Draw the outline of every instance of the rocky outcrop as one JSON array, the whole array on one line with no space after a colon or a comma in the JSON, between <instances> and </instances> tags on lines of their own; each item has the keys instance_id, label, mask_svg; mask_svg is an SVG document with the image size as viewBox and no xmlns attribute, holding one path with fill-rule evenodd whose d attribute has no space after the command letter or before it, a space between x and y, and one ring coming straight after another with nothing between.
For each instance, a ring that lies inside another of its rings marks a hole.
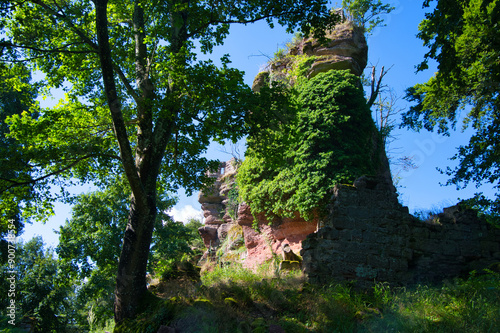
<instances>
[{"instance_id":1,"label":"rocky outcrop","mask_svg":"<svg viewBox=\"0 0 500 333\"><path fill-rule=\"evenodd\" d=\"M237 169L237 162L233 159L227 162L221 163L219 170L208 175L215 178L214 184L209 188L199 194L199 202L201 203L206 225L198 229L207 249L204 259L208 257L210 253L215 254L222 260L241 261L245 267L256 268L272 259L275 254L281 255L283 245L287 244L294 253L300 253L301 243L309 233L316 232L318 220L306 221L298 216L291 218L276 220L271 223L262 215L255 217L251 214L250 209L245 203L235 203L235 198L229 194L235 187L235 177ZM236 207L238 208L233 213L229 212Z\"/></svg>"},{"instance_id":2,"label":"rocky outcrop","mask_svg":"<svg viewBox=\"0 0 500 333\"><path fill-rule=\"evenodd\" d=\"M292 218L277 219L271 222L262 214L255 217L251 214L249 206L244 203L240 204L237 223L242 226L247 251L247 255L243 266L250 268L255 268L273 259L275 255L283 256L283 246L287 244L294 253L299 253L302 248L302 241L310 234L317 230L318 220L307 221L297 215Z\"/></svg>"},{"instance_id":3,"label":"rocky outcrop","mask_svg":"<svg viewBox=\"0 0 500 333\"><path fill-rule=\"evenodd\" d=\"M318 39L309 38L305 39L290 50L290 54L295 55L302 55L315 56L316 58L311 67L308 74L309 78L313 77L319 73L331 70L350 70L352 74L359 76L362 74L367 64L368 48L363 29L355 26L350 22L346 22L336 26L334 30L330 31L326 36L326 43L321 43Z\"/></svg>"},{"instance_id":4,"label":"rocky outcrop","mask_svg":"<svg viewBox=\"0 0 500 333\"><path fill-rule=\"evenodd\" d=\"M361 76L367 64L368 48L363 29L355 26L350 22L345 22L336 26L335 29L327 33L323 42L313 38L307 38L297 41L296 44L289 47L288 53L271 61L266 71L259 73L255 78L252 87L253 91L258 92L264 85L277 80L287 80L293 82L294 78L290 78L289 74L294 66L296 61L304 56L310 57L311 62L305 74L307 78L311 78L322 72L326 72L330 70L349 70L353 75Z\"/></svg>"},{"instance_id":5,"label":"rocky outcrop","mask_svg":"<svg viewBox=\"0 0 500 333\"><path fill-rule=\"evenodd\" d=\"M236 199L230 195L231 190L235 188L235 178L238 162L234 159L220 164L219 169L207 175L215 180L212 185L199 193L198 201L200 202L203 213L205 226L198 228L199 233L203 240L204 244L208 249L204 259L211 253L215 253L216 249L224 245L224 252L234 249L238 242L238 237L235 226L238 226L236 222L236 213L232 207L237 205ZM228 237L228 233L231 236L229 240L232 244L223 243ZM241 227L239 231L241 234Z\"/></svg>"}]
</instances>

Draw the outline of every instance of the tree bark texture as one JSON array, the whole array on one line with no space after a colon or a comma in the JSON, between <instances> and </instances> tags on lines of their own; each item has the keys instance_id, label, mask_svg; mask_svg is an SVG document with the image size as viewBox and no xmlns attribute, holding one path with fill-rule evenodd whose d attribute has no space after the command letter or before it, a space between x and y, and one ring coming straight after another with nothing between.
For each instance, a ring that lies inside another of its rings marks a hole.
<instances>
[{"instance_id":1,"label":"tree bark texture","mask_svg":"<svg viewBox=\"0 0 500 333\"><path fill-rule=\"evenodd\" d=\"M139 305L141 300L147 291L146 278L146 271L155 218L157 213L155 199L154 195L148 199L148 205L145 207L138 205L134 198L132 198L127 226L124 237L121 255L119 261L116 283L115 298L115 322L119 323L128 318L134 318L139 310Z\"/></svg>"}]
</instances>

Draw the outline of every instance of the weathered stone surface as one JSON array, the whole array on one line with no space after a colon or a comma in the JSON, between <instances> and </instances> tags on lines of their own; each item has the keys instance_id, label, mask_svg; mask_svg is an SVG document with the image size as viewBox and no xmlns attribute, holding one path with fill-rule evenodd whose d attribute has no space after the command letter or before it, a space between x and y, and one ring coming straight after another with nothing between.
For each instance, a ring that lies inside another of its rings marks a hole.
<instances>
[{"instance_id":1,"label":"weathered stone surface","mask_svg":"<svg viewBox=\"0 0 500 333\"><path fill-rule=\"evenodd\" d=\"M444 278L456 276L474 269L482 269L498 261L497 255L500 248L500 230L479 219L474 211L462 209L458 206L446 208L443 213L434 216L427 222L420 221L409 214L407 209L399 204L391 187L378 183L386 181L382 178L368 178L364 177L356 181L354 186L336 185L329 207L330 213L324 223L324 227L307 237L302 243L303 268L309 279L315 282L325 282L332 278L337 280L356 279L360 286L369 285L374 281L385 281L395 284L404 284L422 281L437 281Z\"/></svg>"},{"instance_id":2,"label":"weathered stone surface","mask_svg":"<svg viewBox=\"0 0 500 333\"><path fill-rule=\"evenodd\" d=\"M294 81L294 78L290 78L287 73L293 65L293 56L307 55L315 57L307 74L307 78L311 78L322 72L333 70L349 70L353 75L361 76L367 64L368 47L366 41L363 30L354 26L353 24L346 22L336 26L333 30L327 33L325 43L321 43L317 39L311 38L307 38L301 41L296 45L289 49L289 56L272 62L267 70L260 73L255 77L252 87L253 92L259 92L264 85L268 85L272 81L277 81L287 79Z\"/></svg>"},{"instance_id":3,"label":"weathered stone surface","mask_svg":"<svg viewBox=\"0 0 500 333\"><path fill-rule=\"evenodd\" d=\"M214 248L226 243L232 243L228 248L221 249L222 252L234 250L243 244L224 241L228 238L228 232L234 227L235 223L240 226L243 237L239 242L243 241L246 248L243 265L249 268L255 268L273 259L273 253L282 255L282 247L285 243L293 253L299 253L302 247L301 243L307 235L316 231L318 220L306 221L297 215L293 218L282 219L270 225L264 215L260 215L254 218L248 205L244 203L239 204L236 222L227 213L227 195L232 186L236 172L235 163L230 161L221 165L220 171L212 175L217 178L212 193L218 193L218 196L212 194L208 200L206 195L200 195L204 202L202 208L205 219L205 226L198 229L204 241L205 246ZM253 228L255 219L257 221L258 231Z\"/></svg>"},{"instance_id":4,"label":"weathered stone surface","mask_svg":"<svg viewBox=\"0 0 500 333\"><path fill-rule=\"evenodd\" d=\"M301 268L301 263L298 261L284 260L280 262L279 270L282 271L300 270Z\"/></svg>"},{"instance_id":5,"label":"weathered stone surface","mask_svg":"<svg viewBox=\"0 0 500 333\"><path fill-rule=\"evenodd\" d=\"M346 69L350 70L352 74L360 76L367 64L368 47L366 41L363 31L347 22L338 25L326 35L327 40L326 44L321 44L318 40L311 38L304 40L291 51L292 54L304 54L317 57L317 59L313 64L308 76L313 77L319 73L331 69Z\"/></svg>"},{"instance_id":6,"label":"weathered stone surface","mask_svg":"<svg viewBox=\"0 0 500 333\"><path fill-rule=\"evenodd\" d=\"M261 88L265 85L269 83L269 72L260 72L255 78L252 85L252 91L257 92L259 92Z\"/></svg>"},{"instance_id":7,"label":"weathered stone surface","mask_svg":"<svg viewBox=\"0 0 500 333\"><path fill-rule=\"evenodd\" d=\"M216 225L206 225L204 226L199 228L198 231L203 240L205 246L209 249L213 247L215 247L219 245L219 240L217 232L218 230L218 226Z\"/></svg>"}]
</instances>

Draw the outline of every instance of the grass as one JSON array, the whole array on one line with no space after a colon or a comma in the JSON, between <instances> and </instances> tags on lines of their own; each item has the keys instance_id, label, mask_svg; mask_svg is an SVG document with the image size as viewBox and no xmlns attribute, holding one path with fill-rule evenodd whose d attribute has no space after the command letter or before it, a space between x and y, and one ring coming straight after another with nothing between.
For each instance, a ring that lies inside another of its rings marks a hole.
<instances>
[{"instance_id":1,"label":"grass","mask_svg":"<svg viewBox=\"0 0 500 333\"><path fill-rule=\"evenodd\" d=\"M305 282L300 272L294 272L277 278L273 275L272 267L263 268L261 272L253 273L237 265L217 267L204 274L199 281L179 283L174 297L163 295L162 304L168 307L168 315L158 315L158 307L137 320L154 323L150 331L155 333L159 325L169 325L183 332L269 332L270 328L280 326L286 333L303 332L500 332L500 274L489 270L480 274L472 273L468 279L457 279L444 282L440 285L418 285L406 288L395 288L383 283L377 283L372 290L358 290L355 283L340 284L334 283L324 286L315 285Z\"/></svg>"}]
</instances>

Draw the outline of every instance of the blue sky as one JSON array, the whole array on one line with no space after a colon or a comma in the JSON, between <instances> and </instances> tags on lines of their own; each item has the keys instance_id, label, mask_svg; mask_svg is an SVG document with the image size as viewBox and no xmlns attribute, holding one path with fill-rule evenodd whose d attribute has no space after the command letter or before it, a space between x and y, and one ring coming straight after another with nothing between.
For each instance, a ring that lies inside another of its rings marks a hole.
<instances>
[{"instance_id":1,"label":"blue sky","mask_svg":"<svg viewBox=\"0 0 500 333\"><path fill-rule=\"evenodd\" d=\"M400 174L399 190L401 203L414 211L450 206L456 203L458 198L465 199L479 191L473 186L465 190L457 191L454 186L440 186L447 181L447 176L441 174L435 169L453 165L449 159L453 156L458 146L467 143L470 132L461 133L460 129L448 138L424 131L417 133L404 129L393 132L396 138L389 147L392 157L411 156L418 168ZM430 69L422 73L415 74L415 66L421 62L426 51L421 40L417 39L418 25L424 17L425 12L422 8L422 0L414 0L396 1L389 1L395 7L395 11L385 16L386 27L377 28L368 39L369 51L369 65L392 67L384 79L385 84L393 88L398 96L402 96L405 89L417 83L426 82L436 69L431 64ZM255 76L273 54L291 40L292 35L287 35L282 27L268 28L264 22L245 26L232 26L230 35L222 46L216 48L209 58L218 59L224 54L229 53L233 67L246 71L245 82L251 85ZM57 204L56 215L45 225L38 224L28 225L22 238L26 240L35 235L41 235L48 245L55 245L58 237L51 231L58 228L70 215L70 207ZM197 201L197 194L187 198L181 191L179 195L179 202L173 210L174 215L178 220L201 216L200 205ZM206 153L208 157L221 160L231 159L231 154L221 152L224 148L213 144ZM399 107L403 109L409 107L404 100L400 100ZM88 191L90 186L82 186L77 191ZM238 145L243 156L244 141ZM483 192L492 193L487 185ZM225 146L226 151L231 151L231 146Z\"/></svg>"}]
</instances>

